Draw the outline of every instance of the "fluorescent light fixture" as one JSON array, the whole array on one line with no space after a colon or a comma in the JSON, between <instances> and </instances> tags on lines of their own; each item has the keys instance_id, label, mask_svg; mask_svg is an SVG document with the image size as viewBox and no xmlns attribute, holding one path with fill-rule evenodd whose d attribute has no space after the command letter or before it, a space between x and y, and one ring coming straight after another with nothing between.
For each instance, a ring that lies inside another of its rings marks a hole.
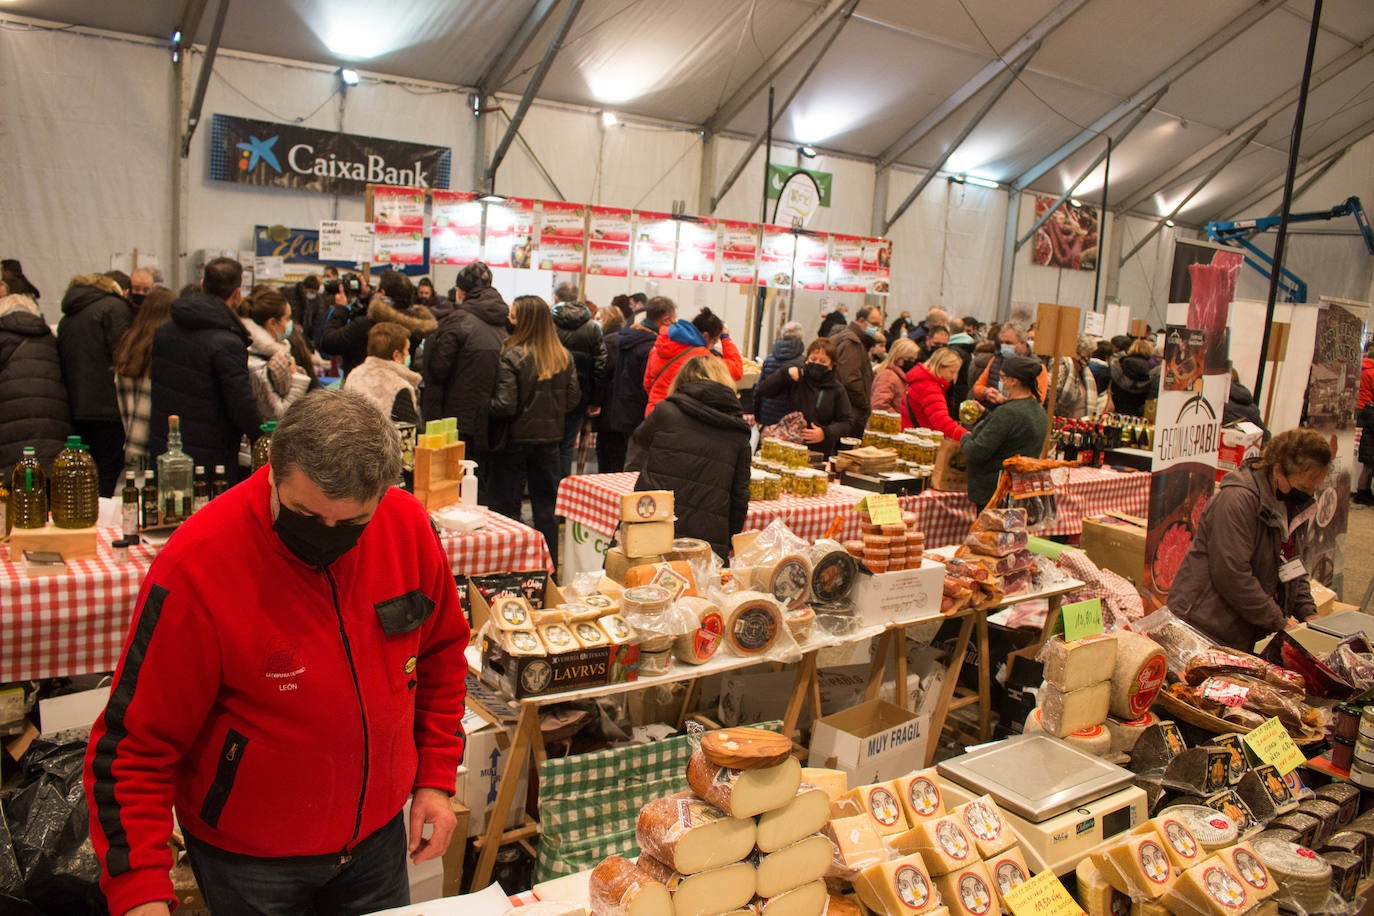
<instances>
[{"instance_id":1,"label":"fluorescent light fixture","mask_svg":"<svg viewBox=\"0 0 1374 916\"><path fill-rule=\"evenodd\" d=\"M818 154L816 149L809 145L802 145L798 147L798 153L805 158L812 159L816 158Z\"/></svg>"},{"instance_id":2,"label":"fluorescent light fixture","mask_svg":"<svg viewBox=\"0 0 1374 916\"><path fill-rule=\"evenodd\" d=\"M484 194L477 199L481 202L488 203L502 203L506 201L508 197L496 193L493 191Z\"/></svg>"},{"instance_id":3,"label":"fluorescent light fixture","mask_svg":"<svg viewBox=\"0 0 1374 916\"><path fill-rule=\"evenodd\" d=\"M1070 205L1075 208L1082 208L1082 202L1074 197L1069 200Z\"/></svg>"},{"instance_id":4,"label":"fluorescent light fixture","mask_svg":"<svg viewBox=\"0 0 1374 916\"><path fill-rule=\"evenodd\" d=\"M981 187L992 189L997 189L1001 186L997 181L973 175L963 175L961 177L964 182Z\"/></svg>"},{"instance_id":5,"label":"fluorescent light fixture","mask_svg":"<svg viewBox=\"0 0 1374 916\"><path fill-rule=\"evenodd\" d=\"M1171 219L1167 219L1163 222L1165 226L1171 228L1175 227L1175 222Z\"/></svg>"},{"instance_id":6,"label":"fluorescent light fixture","mask_svg":"<svg viewBox=\"0 0 1374 916\"><path fill-rule=\"evenodd\" d=\"M340 67L338 71L339 77L344 86L356 86L359 82L359 75L357 71L353 69Z\"/></svg>"},{"instance_id":7,"label":"fluorescent light fixture","mask_svg":"<svg viewBox=\"0 0 1374 916\"><path fill-rule=\"evenodd\" d=\"M612 111L607 110L601 112L601 123L603 127L608 128L614 127L619 123L617 115Z\"/></svg>"}]
</instances>

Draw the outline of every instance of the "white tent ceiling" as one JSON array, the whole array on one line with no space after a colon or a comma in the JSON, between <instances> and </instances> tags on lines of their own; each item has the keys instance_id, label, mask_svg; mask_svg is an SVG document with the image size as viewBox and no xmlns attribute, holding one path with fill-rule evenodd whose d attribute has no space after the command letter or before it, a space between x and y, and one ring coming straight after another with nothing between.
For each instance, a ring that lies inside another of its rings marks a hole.
<instances>
[{"instance_id":1,"label":"white tent ceiling","mask_svg":"<svg viewBox=\"0 0 1374 916\"><path fill-rule=\"evenodd\" d=\"M1112 155L1110 198L1144 214L1168 214L1229 150L1225 149L1161 186L1160 177L1198 150L1241 138L1252 115L1269 105L1277 109L1247 147L1179 212L1179 221L1194 224L1229 215L1283 175L1295 106L1279 103L1300 81L1312 6L1304 0L1081 0L1070 16L1045 36L1026 69L952 155L944 169L1014 183L1039 165L1048 167L1026 187L1055 195L1067 189L1130 118L1130 111L1057 163L1046 158L1126 101L1150 96L1161 74L1176 71L1166 94ZM688 125L705 125L770 57L838 5L834 0L585 0L539 92L540 98ZM1057 0L860 0L852 15L778 123L776 137L872 161L1064 3ZM478 86L535 10L549 13L495 92L522 93L572 0L222 0L229 3L222 47L323 64L351 63L364 71L466 86ZM1325 0L1314 70L1328 76L1311 94L1301 149L1304 156L1349 145L1374 131L1374 1ZM203 10L193 41L207 41L220 0L0 0L1 12L164 39ZM897 159L899 166L922 170L938 160L991 93L991 85L973 95ZM792 90L834 28L828 24L773 78L780 100ZM753 136L764 128L766 91L744 101L722 131ZM1195 54L1198 45L1240 22L1249 24L1208 54ZM1103 168L1097 168L1076 196L1100 201Z\"/></svg>"}]
</instances>

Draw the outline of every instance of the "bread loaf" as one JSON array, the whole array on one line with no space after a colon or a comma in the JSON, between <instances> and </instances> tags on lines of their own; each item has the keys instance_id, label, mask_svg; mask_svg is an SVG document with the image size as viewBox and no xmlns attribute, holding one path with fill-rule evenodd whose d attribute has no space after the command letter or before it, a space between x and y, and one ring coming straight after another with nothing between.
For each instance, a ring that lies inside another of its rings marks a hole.
<instances>
[{"instance_id":1,"label":"bread loaf","mask_svg":"<svg viewBox=\"0 0 1374 916\"><path fill-rule=\"evenodd\" d=\"M732 817L689 793L679 794L651 801L642 809L637 820L636 837L641 850L683 874L693 874L743 860L754 847L757 829L753 819Z\"/></svg>"}]
</instances>

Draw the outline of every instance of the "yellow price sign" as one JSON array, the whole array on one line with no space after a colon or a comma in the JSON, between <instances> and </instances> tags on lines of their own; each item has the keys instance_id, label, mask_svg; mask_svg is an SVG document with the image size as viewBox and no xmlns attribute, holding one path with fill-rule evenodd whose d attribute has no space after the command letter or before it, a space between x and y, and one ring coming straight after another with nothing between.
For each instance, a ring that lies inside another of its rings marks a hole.
<instances>
[{"instance_id":1,"label":"yellow price sign","mask_svg":"<svg viewBox=\"0 0 1374 916\"><path fill-rule=\"evenodd\" d=\"M1064 628L1064 637L1066 641L1072 641L1104 633L1105 627L1100 599L1095 598L1066 605L1061 610Z\"/></svg>"},{"instance_id":2,"label":"yellow price sign","mask_svg":"<svg viewBox=\"0 0 1374 916\"><path fill-rule=\"evenodd\" d=\"M1244 743L1263 764L1273 765L1281 775L1286 775L1307 761L1277 717L1272 717L1243 737Z\"/></svg>"},{"instance_id":3,"label":"yellow price sign","mask_svg":"<svg viewBox=\"0 0 1374 916\"><path fill-rule=\"evenodd\" d=\"M1013 916L1084 916L1083 911L1069 894L1053 871L1048 869L1004 893L1003 899Z\"/></svg>"},{"instance_id":4,"label":"yellow price sign","mask_svg":"<svg viewBox=\"0 0 1374 916\"><path fill-rule=\"evenodd\" d=\"M898 497L894 494L876 494L866 498L865 503L872 524L876 525L903 524L901 509L898 501Z\"/></svg>"}]
</instances>

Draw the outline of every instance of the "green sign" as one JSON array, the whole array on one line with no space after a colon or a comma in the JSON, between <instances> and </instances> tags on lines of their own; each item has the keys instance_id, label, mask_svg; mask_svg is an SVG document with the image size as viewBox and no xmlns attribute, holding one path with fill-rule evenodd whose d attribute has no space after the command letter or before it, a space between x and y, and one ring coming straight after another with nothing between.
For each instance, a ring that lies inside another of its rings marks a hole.
<instances>
[{"instance_id":1,"label":"green sign","mask_svg":"<svg viewBox=\"0 0 1374 916\"><path fill-rule=\"evenodd\" d=\"M820 197L820 207L830 207L833 178L832 173L779 165L770 163L768 167L768 175L767 198L775 200L779 198L782 188L795 172L802 172L812 177L816 183Z\"/></svg>"},{"instance_id":2,"label":"green sign","mask_svg":"<svg viewBox=\"0 0 1374 916\"><path fill-rule=\"evenodd\" d=\"M1090 636L1102 634L1105 630L1100 599L1094 598L1085 601L1064 605L1062 609L1062 616L1065 640L1070 642Z\"/></svg>"}]
</instances>

